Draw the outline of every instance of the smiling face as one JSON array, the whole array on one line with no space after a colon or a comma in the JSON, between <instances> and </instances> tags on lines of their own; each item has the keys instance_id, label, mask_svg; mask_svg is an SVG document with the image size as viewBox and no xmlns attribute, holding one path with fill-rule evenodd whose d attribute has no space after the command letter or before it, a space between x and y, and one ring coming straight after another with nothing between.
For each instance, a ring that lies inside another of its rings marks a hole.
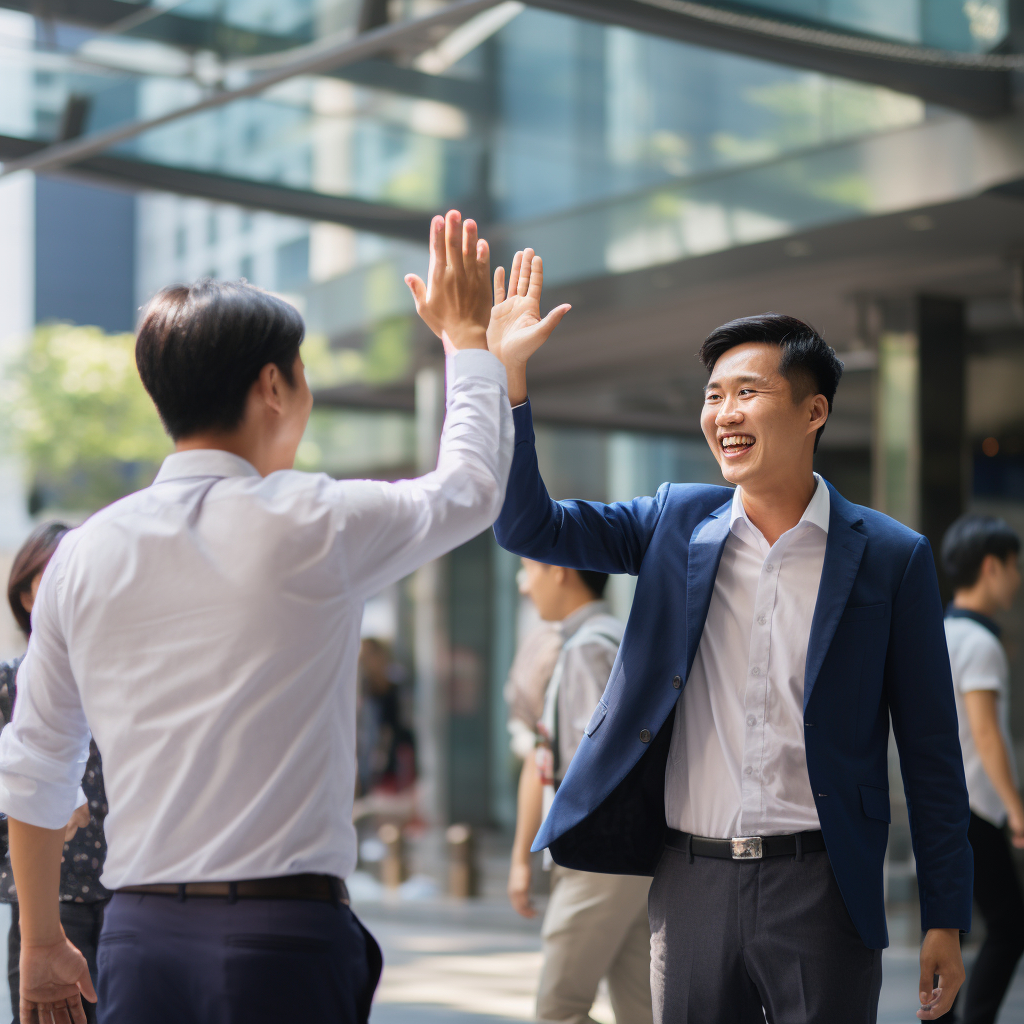
<instances>
[{"instance_id":1,"label":"smiling face","mask_svg":"<svg viewBox=\"0 0 1024 1024\"><path fill-rule=\"evenodd\" d=\"M725 481L749 489L769 490L811 470L816 432L828 417L827 401L823 395L794 390L790 382L778 370L782 349L777 345L750 341L727 350L716 362L705 390L705 401L701 417L702 430L718 462Z\"/></svg>"}]
</instances>

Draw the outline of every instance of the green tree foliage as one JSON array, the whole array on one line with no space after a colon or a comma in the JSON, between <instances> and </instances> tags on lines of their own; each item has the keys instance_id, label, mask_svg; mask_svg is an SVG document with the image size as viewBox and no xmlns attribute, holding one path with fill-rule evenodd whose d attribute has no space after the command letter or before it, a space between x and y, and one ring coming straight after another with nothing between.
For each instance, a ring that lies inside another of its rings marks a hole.
<instances>
[{"instance_id":1,"label":"green tree foliage","mask_svg":"<svg viewBox=\"0 0 1024 1024\"><path fill-rule=\"evenodd\" d=\"M47 507L92 511L149 483L171 446L152 403L139 380L134 359L134 337L130 334L108 335L98 328L53 324L37 327L20 356L5 368L1 407L16 448L24 455L32 475L32 500L36 509Z\"/></svg>"}]
</instances>

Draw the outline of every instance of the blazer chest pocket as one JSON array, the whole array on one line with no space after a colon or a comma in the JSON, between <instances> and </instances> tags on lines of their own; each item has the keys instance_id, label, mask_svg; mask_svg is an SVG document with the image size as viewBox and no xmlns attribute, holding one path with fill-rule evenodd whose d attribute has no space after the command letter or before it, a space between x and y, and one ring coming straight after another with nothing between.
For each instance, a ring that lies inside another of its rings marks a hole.
<instances>
[{"instance_id":1,"label":"blazer chest pocket","mask_svg":"<svg viewBox=\"0 0 1024 1024\"><path fill-rule=\"evenodd\" d=\"M887 823L891 823L891 812L890 799L888 790L873 786L859 785L863 810L867 817Z\"/></svg>"},{"instance_id":2,"label":"blazer chest pocket","mask_svg":"<svg viewBox=\"0 0 1024 1024\"><path fill-rule=\"evenodd\" d=\"M885 615L887 605L882 602L875 604L860 606L848 606L842 615L841 622L846 623L865 622L880 619Z\"/></svg>"},{"instance_id":3,"label":"blazer chest pocket","mask_svg":"<svg viewBox=\"0 0 1024 1024\"><path fill-rule=\"evenodd\" d=\"M608 706L602 698L594 711L584 730L585 734L590 738L595 733L603 721L608 711Z\"/></svg>"}]
</instances>

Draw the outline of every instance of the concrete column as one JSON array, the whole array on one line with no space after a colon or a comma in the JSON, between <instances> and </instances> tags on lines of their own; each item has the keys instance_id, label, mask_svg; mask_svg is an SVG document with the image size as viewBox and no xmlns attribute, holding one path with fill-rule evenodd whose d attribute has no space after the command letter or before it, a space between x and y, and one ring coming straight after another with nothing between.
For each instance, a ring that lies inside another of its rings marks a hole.
<instances>
[{"instance_id":1,"label":"concrete column","mask_svg":"<svg viewBox=\"0 0 1024 1024\"><path fill-rule=\"evenodd\" d=\"M450 661L447 614L447 558L441 558L421 567L416 573L414 581L414 649L416 680L416 732L422 813L430 826L446 825L448 818L448 731L447 698ZM420 370L416 376L415 397L417 440L417 471L423 474L435 468L445 408L444 369L431 367Z\"/></svg>"}]
</instances>

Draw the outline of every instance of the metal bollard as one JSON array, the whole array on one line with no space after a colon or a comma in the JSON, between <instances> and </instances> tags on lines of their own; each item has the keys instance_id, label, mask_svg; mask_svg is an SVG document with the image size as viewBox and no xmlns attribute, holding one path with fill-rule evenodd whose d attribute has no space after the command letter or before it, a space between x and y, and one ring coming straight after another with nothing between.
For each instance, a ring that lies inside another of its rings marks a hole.
<instances>
[{"instance_id":1,"label":"metal bollard","mask_svg":"<svg viewBox=\"0 0 1024 1024\"><path fill-rule=\"evenodd\" d=\"M381 882L387 888L392 890L396 889L408 878L403 837L399 827L387 822L378 829L378 837L385 846L387 851L381 865Z\"/></svg>"},{"instance_id":2,"label":"metal bollard","mask_svg":"<svg viewBox=\"0 0 1024 1024\"><path fill-rule=\"evenodd\" d=\"M446 834L449 858L449 893L453 898L462 899L478 896L478 880L475 861L474 837L470 826L463 824L455 824L448 828Z\"/></svg>"}]
</instances>

